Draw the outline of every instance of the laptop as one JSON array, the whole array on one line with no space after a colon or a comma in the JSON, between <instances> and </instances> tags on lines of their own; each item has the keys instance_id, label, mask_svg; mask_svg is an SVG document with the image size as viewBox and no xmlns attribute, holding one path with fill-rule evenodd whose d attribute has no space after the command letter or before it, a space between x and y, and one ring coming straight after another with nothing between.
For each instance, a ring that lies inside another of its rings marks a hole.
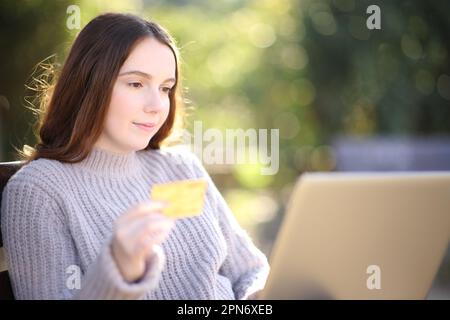
<instances>
[{"instance_id":1,"label":"laptop","mask_svg":"<svg viewBox=\"0 0 450 320\"><path fill-rule=\"evenodd\" d=\"M258 297L264 299L425 299L447 250L450 238L450 172L422 172L370 173L307 173L300 176L289 201L286 214L270 256L271 271L264 289Z\"/></svg>"}]
</instances>

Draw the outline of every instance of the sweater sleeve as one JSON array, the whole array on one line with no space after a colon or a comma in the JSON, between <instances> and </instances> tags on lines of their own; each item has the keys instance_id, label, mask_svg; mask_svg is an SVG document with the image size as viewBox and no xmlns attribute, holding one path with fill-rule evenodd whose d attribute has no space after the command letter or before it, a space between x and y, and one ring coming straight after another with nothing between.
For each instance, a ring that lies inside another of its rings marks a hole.
<instances>
[{"instance_id":1,"label":"sweater sleeve","mask_svg":"<svg viewBox=\"0 0 450 320\"><path fill-rule=\"evenodd\" d=\"M192 154L190 159L197 177L204 177L208 182L208 191L214 200L215 211L218 217L221 228L228 245L228 250L227 257L220 269L221 274L222 274L231 280L236 299L251 299L259 291L263 289L270 269L266 256L255 246L247 232L240 226L228 205L208 173L196 156Z\"/></svg>"},{"instance_id":2,"label":"sweater sleeve","mask_svg":"<svg viewBox=\"0 0 450 320\"><path fill-rule=\"evenodd\" d=\"M159 250L149 259L146 272L140 281L135 283L127 283L121 275L113 259L110 248L110 241L106 241L93 263L85 270L81 270L78 253L68 226L65 222L62 208L48 192L39 186L22 181L9 182L3 193L1 213L1 224L8 269L15 299L141 299L145 292L154 288L158 282L164 260L163 252Z\"/></svg>"}]
</instances>

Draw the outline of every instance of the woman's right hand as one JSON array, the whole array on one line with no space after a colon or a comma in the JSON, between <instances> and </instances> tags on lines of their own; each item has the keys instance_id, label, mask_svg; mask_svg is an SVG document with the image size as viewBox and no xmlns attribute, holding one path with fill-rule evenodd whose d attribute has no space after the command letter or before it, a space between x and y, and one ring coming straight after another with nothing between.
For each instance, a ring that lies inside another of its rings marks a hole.
<instances>
[{"instance_id":1,"label":"woman's right hand","mask_svg":"<svg viewBox=\"0 0 450 320\"><path fill-rule=\"evenodd\" d=\"M155 247L163 242L167 237L174 225L174 219L169 218L162 214L162 209L167 205L160 202L147 202L139 205L132 208L121 216L115 221L113 238L111 243L113 257L124 279L130 283L139 280L144 274L148 258L155 254Z\"/></svg>"}]
</instances>

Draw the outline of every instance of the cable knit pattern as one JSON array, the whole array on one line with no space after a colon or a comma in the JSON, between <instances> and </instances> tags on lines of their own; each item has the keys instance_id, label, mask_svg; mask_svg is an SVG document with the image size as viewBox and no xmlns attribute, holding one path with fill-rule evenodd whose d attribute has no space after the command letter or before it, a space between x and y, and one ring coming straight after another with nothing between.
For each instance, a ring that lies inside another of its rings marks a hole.
<instances>
[{"instance_id":1,"label":"cable knit pattern","mask_svg":"<svg viewBox=\"0 0 450 320\"><path fill-rule=\"evenodd\" d=\"M17 299L244 299L263 287L270 269L266 258L254 245L247 233L240 227L219 191L198 158L191 152L174 147L157 150L144 150L123 155L94 148L86 159L76 165L47 159L38 159L21 168L9 181L3 193L1 223L7 261L14 294ZM203 211L200 216L177 220L173 229L157 253L148 261L145 275L138 282L129 283L123 279L113 259L110 248L114 220L133 206L149 199L150 188L153 184L201 177L208 179L208 187ZM71 286L69 281L73 275L71 267L81 271L81 286Z\"/></svg>"}]
</instances>

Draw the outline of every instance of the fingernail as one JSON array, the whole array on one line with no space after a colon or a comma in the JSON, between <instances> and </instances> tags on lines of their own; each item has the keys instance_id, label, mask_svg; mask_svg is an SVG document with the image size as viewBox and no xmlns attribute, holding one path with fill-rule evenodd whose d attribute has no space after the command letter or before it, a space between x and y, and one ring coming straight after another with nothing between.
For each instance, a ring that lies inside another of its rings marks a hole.
<instances>
[{"instance_id":1,"label":"fingernail","mask_svg":"<svg viewBox=\"0 0 450 320\"><path fill-rule=\"evenodd\" d=\"M153 203L155 206L163 208L167 206L168 203L165 201L154 201Z\"/></svg>"},{"instance_id":2,"label":"fingernail","mask_svg":"<svg viewBox=\"0 0 450 320\"><path fill-rule=\"evenodd\" d=\"M167 206L168 204L168 202L166 201L158 201L157 203L162 206Z\"/></svg>"}]
</instances>

